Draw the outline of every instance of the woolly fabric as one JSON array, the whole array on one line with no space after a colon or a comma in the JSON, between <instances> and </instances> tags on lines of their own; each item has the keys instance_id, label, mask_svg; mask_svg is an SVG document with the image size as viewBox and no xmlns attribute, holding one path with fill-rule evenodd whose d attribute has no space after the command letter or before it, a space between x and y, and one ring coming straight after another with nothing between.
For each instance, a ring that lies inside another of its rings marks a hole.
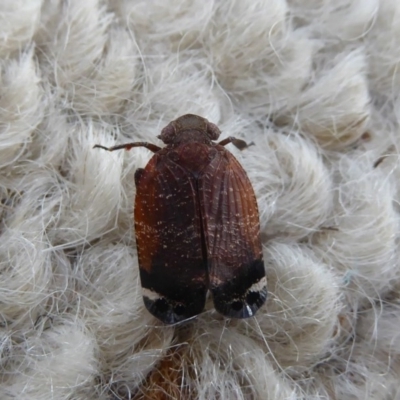
<instances>
[{"instance_id":1,"label":"woolly fabric","mask_svg":"<svg viewBox=\"0 0 400 400\"><path fill-rule=\"evenodd\" d=\"M0 331L1 399L301 399L399 399L400 360L399 171L400 4L398 0L258 0L247 1L119 0L1 0L0 5L0 48L1 66L0 99ZM170 121L186 113L202 115L222 128L221 138L231 135L256 143L242 153L228 145L248 173L258 198L269 293L267 304L250 320L227 320L215 312L210 301L204 313L185 326L165 327L148 313L142 302L133 227L134 171L147 163L152 154L143 148L111 153L92 148L97 143L108 146L141 139L160 145L156 135Z\"/></svg>"}]
</instances>

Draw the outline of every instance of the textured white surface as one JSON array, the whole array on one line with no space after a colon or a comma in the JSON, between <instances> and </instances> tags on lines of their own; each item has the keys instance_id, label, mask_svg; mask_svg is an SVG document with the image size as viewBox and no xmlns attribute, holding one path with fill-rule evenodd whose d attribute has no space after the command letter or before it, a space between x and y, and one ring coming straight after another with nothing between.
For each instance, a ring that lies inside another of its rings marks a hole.
<instances>
[{"instance_id":1,"label":"textured white surface","mask_svg":"<svg viewBox=\"0 0 400 400\"><path fill-rule=\"evenodd\" d=\"M248 1L118 0L0 1L0 353L0 399L127 399L131 396L161 398L161 390L176 397L181 390L187 398L214 399L400 399L400 305L399 232L400 4L399 0L260 0ZM161 145L156 136L170 120L188 112L201 115L220 126L223 138L231 134L256 144L241 153L230 146L253 182L259 204L270 299L254 319L228 322L216 313L209 303L205 312L186 327L164 327L147 313L142 303L132 219L135 169L144 165L152 154L144 149L110 153L91 149L95 143L107 145L142 139ZM157 369L165 379L149 379Z\"/></svg>"}]
</instances>

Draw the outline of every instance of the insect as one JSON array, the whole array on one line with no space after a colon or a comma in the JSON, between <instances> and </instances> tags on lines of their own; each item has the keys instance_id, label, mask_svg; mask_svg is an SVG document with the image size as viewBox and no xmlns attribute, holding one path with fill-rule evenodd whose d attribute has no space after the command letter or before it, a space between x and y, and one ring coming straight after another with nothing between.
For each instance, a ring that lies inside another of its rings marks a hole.
<instances>
[{"instance_id":1,"label":"insect","mask_svg":"<svg viewBox=\"0 0 400 400\"><path fill-rule=\"evenodd\" d=\"M144 169L140 167L135 173L136 194L134 210L135 231L144 304L150 313L166 324L173 324L198 315L204 308L208 290L212 295L215 309L226 317L239 318L250 318L265 303L267 295L266 281L261 242L258 209L254 192L246 173L237 160L224 146L232 142L239 150L248 146L244 141L231 137L214 144L220 134L219 127L198 115L187 114L169 123L158 137L167 145L162 148L146 142L137 142L114 146L109 148L99 145L93 146L110 151L121 149L129 150L134 147L144 147L155 153Z\"/></svg>"}]
</instances>

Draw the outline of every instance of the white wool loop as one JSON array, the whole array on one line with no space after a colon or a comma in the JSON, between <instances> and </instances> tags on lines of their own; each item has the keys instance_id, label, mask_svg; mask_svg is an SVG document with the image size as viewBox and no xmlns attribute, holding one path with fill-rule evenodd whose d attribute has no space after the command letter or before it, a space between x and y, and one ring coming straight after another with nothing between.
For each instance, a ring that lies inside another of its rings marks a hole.
<instances>
[{"instance_id":1,"label":"white wool loop","mask_svg":"<svg viewBox=\"0 0 400 400\"><path fill-rule=\"evenodd\" d=\"M400 342L399 203L400 199L399 136L400 104L400 2L396 0L298 0L212 1L194 0L42 1L1 0L0 5L0 369L0 399L68 400L163 398L224 399L394 399L398 393ZM145 167L152 155L145 147L110 153L93 145L111 146L141 140L163 147L157 135L172 120L188 112L203 116L221 128L221 139L234 136L254 144L242 151L227 145L249 175L257 198L269 298L253 318L242 320L226 319L216 312L210 295L204 312L186 324L166 327L147 312L142 299L133 216L136 169Z\"/></svg>"}]
</instances>

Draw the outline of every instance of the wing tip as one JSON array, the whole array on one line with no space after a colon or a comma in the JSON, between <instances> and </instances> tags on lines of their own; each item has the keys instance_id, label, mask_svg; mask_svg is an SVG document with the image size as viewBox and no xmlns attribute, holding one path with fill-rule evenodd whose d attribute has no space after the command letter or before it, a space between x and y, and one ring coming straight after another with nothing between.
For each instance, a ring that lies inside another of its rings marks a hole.
<instances>
[{"instance_id":1,"label":"wing tip","mask_svg":"<svg viewBox=\"0 0 400 400\"><path fill-rule=\"evenodd\" d=\"M230 298L229 297L227 292L224 296L218 297L214 297L214 305L216 310L226 317L231 318L243 319L253 317L257 311L261 308L266 301L268 292L266 286L266 278L265 276L249 287L245 292L243 296Z\"/></svg>"},{"instance_id":2,"label":"wing tip","mask_svg":"<svg viewBox=\"0 0 400 400\"><path fill-rule=\"evenodd\" d=\"M159 294L148 289L145 289L143 295L143 301L146 308L151 314L165 324L170 325L184 322L192 319L203 311L205 300L201 305L202 301L198 302L188 301L186 305L184 301L178 301L169 299L165 296Z\"/></svg>"},{"instance_id":3,"label":"wing tip","mask_svg":"<svg viewBox=\"0 0 400 400\"><path fill-rule=\"evenodd\" d=\"M178 306L173 306L169 301L164 298L160 298L156 300L149 299L148 297L143 296L143 301L148 311L155 317L165 324L170 325L178 323L183 321L193 316L191 315L186 315L183 311L183 309Z\"/></svg>"}]
</instances>

